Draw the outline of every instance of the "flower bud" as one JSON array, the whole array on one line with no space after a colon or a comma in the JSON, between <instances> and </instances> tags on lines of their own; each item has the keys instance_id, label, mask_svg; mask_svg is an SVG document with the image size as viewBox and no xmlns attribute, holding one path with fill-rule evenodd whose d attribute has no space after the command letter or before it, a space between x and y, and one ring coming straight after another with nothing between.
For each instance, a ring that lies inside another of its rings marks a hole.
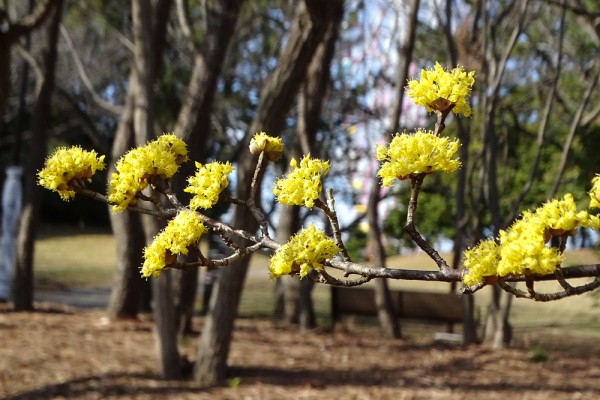
<instances>
[{"instance_id":1,"label":"flower bud","mask_svg":"<svg viewBox=\"0 0 600 400\"><path fill-rule=\"evenodd\" d=\"M251 141L249 147L251 154L257 156L264 152L268 160L273 161L278 161L281 157L283 153L283 145L281 139L282 138L272 137L263 132L261 132L256 134Z\"/></svg>"}]
</instances>

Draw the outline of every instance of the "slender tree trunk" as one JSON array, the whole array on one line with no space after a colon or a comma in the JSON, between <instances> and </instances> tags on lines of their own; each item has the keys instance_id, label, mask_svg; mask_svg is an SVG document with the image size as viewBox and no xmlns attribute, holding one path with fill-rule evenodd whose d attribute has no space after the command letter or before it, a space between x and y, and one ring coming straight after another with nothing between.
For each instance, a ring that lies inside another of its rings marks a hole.
<instances>
[{"instance_id":1,"label":"slender tree trunk","mask_svg":"<svg viewBox=\"0 0 600 400\"><path fill-rule=\"evenodd\" d=\"M299 323L299 297L300 283L298 277L294 276L283 276L277 281L276 314L279 310L279 315L275 315L276 319L281 322L286 326ZM277 227L276 240L282 243L287 242L292 235L298 231L300 227L299 212L299 207L295 206L282 206L280 209L279 221Z\"/></svg>"},{"instance_id":2,"label":"slender tree trunk","mask_svg":"<svg viewBox=\"0 0 600 400\"><path fill-rule=\"evenodd\" d=\"M264 131L273 135L278 134L281 130L295 94L298 90L312 56L321 40L334 7L341 7L342 1L333 1L322 3L314 0L301 3L292 28L278 62L277 66L264 86L255 118L250 127L246 142L250 141L250 135L258 131ZM245 259L223 269L220 279L212 298L210 308L202 334L198 352L195 376L198 383L204 386L214 385L226 377L227 359L233 327L249 260ZM238 189L237 196L242 199L247 199L250 192L250 184L255 161L249 153L243 153L238 164ZM256 231L257 225L252 216L246 209L236 208L232 222L239 230Z\"/></svg>"},{"instance_id":3,"label":"slender tree trunk","mask_svg":"<svg viewBox=\"0 0 600 400\"><path fill-rule=\"evenodd\" d=\"M401 63L398 67L398 73L396 83L396 101L392 118L392 125L390 131L386 133L386 141L391 140L391 135L399 130L399 126L405 85L408 78L410 64L412 60L417 25L418 21L417 17L420 1L412 0L410 7L409 23L406 32L406 38L400 51ZM381 239L382 234L378 209L380 198L380 185L379 178L375 175L372 180L368 199L367 214L369 224L368 245L373 263L382 266L386 266L386 253ZM401 337L401 328L392 303L387 281L379 278L375 283L375 297L380 325L384 334L390 337Z\"/></svg>"},{"instance_id":4,"label":"slender tree trunk","mask_svg":"<svg viewBox=\"0 0 600 400\"><path fill-rule=\"evenodd\" d=\"M116 214L109 210L112 229L116 239L117 270L115 276L107 311L110 318L136 318L140 309L143 286L148 284L142 279L139 270L142 260L142 251L145 243L139 215L127 210ZM115 171L114 166L118 158L134 146L133 117L134 94L131 90L127 96L125 105L114 140L111 155L111 161L108 174L109 178ZM130 83L134 80L130 78Z\"/></svg>"},{"instance_id":5,"label":"slender tree trunk","mask_svg":"<svg viewBox=\"0 0 600 400\"><path fill-rule=\"evenodd\" d=\"M37 171L42 168L46 154L47 134L47 128L50 119L52 94L55 82L55 71L58 54L57 49L59 28L62 17L63 1L59 0L56 4L53 17L48 28L46 47L44 54L44 79L33 113L31 146L29 156L29 161L25 172L24 203L20 223L17 245L17 255L14 285L14 306L16 310L33 310L33 256L39 216L40 200L40 188L37 184Z\"/></svg>"},{"instance_id":6,"label":"slender tree trunk","mask_svg":"<svg viewBox=\"0 0 600 400\"><path fill-rule=\"evenodd\" d=\"M467 216L465 210L465 203L467 179L467 175L469 164L470 123L457 118L455 120L458 127L458 138L461 145L459 150L460 154L461 166L456 175L456 191L455 196L456 208L456 212L454 220L455 231L455 235L453 243L453 250L452 269L459 269L461 266L461 256L466 246L467 238ZM463 331L463 343L467 345L475 343L477 339L476 324L474 318L474 298L472 294L463 295L463 312L464 316ZM443 26L447 49L448 54L452 65L465 65L467 60L463 61L458 59L458 50L452 32L451 24L453 19L452 14L452 0L447 0L445 4L445 10L446 20ZM456 282L451 283L451 292L456 292ZM471 33L475 35L476 31Z\"/></svg>"},{"instance_id":7,"label":"slender tree trunk","mask_svg":"<svg viewBox=\"0 0 600 400\"><path fill-rule=\"evenodd\" d=\"M507 66L507 60L524 28L529 0L521 0L519 4L519 16L511 32L510 38L502 50L502 54L492 54L487 41L489 21L487 8L482 14L482 22L483 30L481 51L484 56L482 66L482 75L486 84L486 94L482 99L482 107L485 114L482 120L484 165L480 176L481 186L486 188L486 197L495 236L502 227L502 221L497 171L497 153L498 141L495 129L495 116L497 111L500 94L500 83ZM506 291L493 296L493 303L490 307L490 312L495 314L488 316L488 322L492 322L495 329L493 344L494 348L499 348L508 345L511 339L509 317L512 295ZM486 335L486 339L490 339L490 335ZM493 76L489 71L493 71Z\"/></svg>"},{"instance_id":8,"label":"slender tree trunk","mask_svg":"<svg viewBox=\"0 0 600 400\"><path fill-rule=\"evenodd\" d=\"M162 50L159 46L164 38L170 0L165 0L153 3L148 0L132 0L132 17L133 25L135 73L133 75L132 88L134 95L133 125L137 145L143 145L155 136L153 119L152 104L154 97L154 85L159 67L160 54ZM160 366L161 375L167 379L175 379L181 376L181 365L177 342L177 330L170 270L159 279L153 281L153 312L155 323L156 348ZM162 222L151 216L143 215L141 219L146 243L150 243L162 226Z\"/></svg>"},{"instance_id":9,"label":"slender tree trunk","mask_svg":"<svg viewBox=\"0 0 600 400\"><path fill-rule=\"evenodd\" d=\"M292 150L292 156L297 158L301 157L301 153L314 155L318 157L325 157L327 149L317 149L315 145L315 139L319 129L322 108L326 98L330 82L330 68L338 36L340 23L343 17L343 10L338 10L329 21L322 42L318 47L308 68L298 99L297 136L299 140ZM313 329L316 325L316 321L312 299L313 282L309 280L298 281L296 277L282 277L277 287L277 303L275 311L275 317L284 321L285 324L299 324L302 329ZM297 221L299 217L299 208L295 207L288 210L284 208L280 217L280 222L277 232L279 242L286 242L291 234L295 233L300 227ZM293 221L297 226L290 230L289 221ZM302 151L298 152L298 144ZM276 312L280 312L279 318Z\"/></svg>"},{"instance_id":10,"label":"slender tree trunk","mask_svg":"<svg viewBox=\"0 0 600 400\"><path fill-rule=\"evenodd\" d=\"M191 160L203 162L207 153L207 144L210 140L210 119L216 87L235 28L243 0L219 0L207 4L206 31L202 42L194 57L194 65L184 98L183 103L173 130L183 140L188 144L189 156ZM174 271L174 278L177 282L176 317L178 328L181 332L189 332L196 297L199 269L189 269L181 271ZM186 184L186 178L194 173L194 163L187 163L181 166L180 171L174 178L172 184L176 193L181 193Z\"/></svg>"}]
</instances>

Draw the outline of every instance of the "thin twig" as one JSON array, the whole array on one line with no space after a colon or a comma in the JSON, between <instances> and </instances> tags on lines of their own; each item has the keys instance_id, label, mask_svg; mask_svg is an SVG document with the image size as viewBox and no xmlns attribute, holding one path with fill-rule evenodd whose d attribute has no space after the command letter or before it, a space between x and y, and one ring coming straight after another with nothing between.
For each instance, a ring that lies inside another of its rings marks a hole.
<instances>
[{"instance_id":1,"label":"thin twig","mask_svg":"<svg viewBox=\"0 0 600 400\"><path fill-rule=\"evenodd\" d=\"M334 207L333 190L328 188L327 195L327 204L323 203L318 197L314 203L315 206L323 211L329 220L332 230L334 241L340 250L344 261L350 261L351 259L345 246L342 239L341 232L338 219Z\"/></svg>"},{"instance_id":2,"label":"thin twig","mask_svg":"<svg viewBox=\"0 0 600 400\"><path fill-rule=\"evenodd\" d=\"M340 286L349 287L358 286L367 283L372 279L369 277L361 277L357 279L353 280L345 280L336 278L328 274L325 269L320 269L322 270L317 271L322 279L319 279L318 282L322 283L326 283L333 286Z\"/></svg>"},{"instance_id":3,"label":"thin twig","mask_svg":"<svg viewBox=\"0 0 600 400\"><path fill-rule=\"evenodd\" d=\"M389 278L403 280L453 282L462 282L463 270L442 269L438 271L399 269L366 265L338 259L326 260L325 265L339 270L348 275L358 275L360 279L344 281L338 280L344 285L353 285L363 283L375 278ZM244 248L236 248L233 255L217 260L206 260L196 263L179 264L172 267L182 269L203 266L225 266L262 248L277 250L281 244L269 238L260 237L239 229L235 229L227 224L215 220L198 212L204 223L218 233L231 248L233 244L228 237L240 237L255 244ZM528 294L511 287L509 291L517 293L519 297L526 297L538 301L550 301L591 291L600 286L600 264L589 264L560 268L560 274L566 279L592 277L596 278L593 282L577 287L570 287L561 292L546 294L539 294L534 291ZM157 211L136 206L129 206L127 210L164 218L174 217L178 213L178 208L164 208ZM502 281L502 286L507 282L557 280L556 274L526 276L522 275L506 277ZM77 192L99 201L107 203L107 197L101 194L86 188L80 188ZM463 289L461 293L473 293L486 286L482 284Z\"/></svg>"},{"instance_id":4,"label":"thin twig","mask_svg":"<svg viewBox=\"0 0 600 400\"><path fill-rule=\"evenodd\" d=\"M268 223L262 212L256 204L258 189L260 185L261 177L263 174L267 159L264 150L259 154L256 167L253 176L250 189L250 198L246 200L246 205L258 223L263 237L270 238L268 227Z\"/></svg>"},{"instance_id":5,"label":"thin twig","mask_svg":"<svg viewBox=\"0 0 600 400\"><path fill-rule=\"evenodd\" d=\"M405 229L413 241L435 261L441 271L446 271L450 269L449 265L431 245L427 240L425 240L417 230L414 224L414 215L416 211L418 203L418 196L420 192L422 184L426 174L419 174L412 178L411 179L411 194L408 207L407 218Z\"/></svg>"}]
</instances>

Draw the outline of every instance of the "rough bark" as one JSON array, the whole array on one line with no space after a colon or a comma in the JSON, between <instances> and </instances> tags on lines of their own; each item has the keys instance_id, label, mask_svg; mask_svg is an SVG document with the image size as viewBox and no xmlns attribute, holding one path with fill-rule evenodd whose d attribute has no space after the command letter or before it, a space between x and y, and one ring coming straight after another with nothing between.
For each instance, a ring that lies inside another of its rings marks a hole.
<instances>
[{"instance_id":1,"label":"rough bark","mask_svg":"<svg viewBox=\"0 0 600 400\"><path fill-rule=\"evenodd\" d=\"M257 131L263 131L273 134L278 134L284 126L284 121L314 53L322 38L334 5L341 7L341 1L322 3L315 1L307 1L300 5L285 46L279 58L277 66L263 87L257 112L249 130L246 141L250 141L250 135ZM222 271L218 284L211 300L209 312L201 338L198 352L195 377L199 384L205 386L214 385L226 377L227 359L234 322L248 265L248 259L235 263ZM255 161L249 153L243 153L238 164L238 189L237 196L242 199L249 198L250 184ZM257 230L257 225L248 211L237 207L232 221L237 228L252 231Z\"/></svg>"},{"instance_id":2,"label":"rough bark","mask_svg":"<svg viewBox=\"0 0 600 400\"><path fill-rule=\"evenodd\" d=\"M47 134L51 111L52 97L55 81L55 72L58 53L57 49L59 28L62 15L63 1L59 0L55 2L54 14L48 27L46 47L44 54L44 80L34 108L31 132L32 144L29 154L29 161L25 171L24 199L17 244L17 256L13 290L14 306L15 310L33 310L33 258L40 204L40 188L37 184L37 171L42 168L46 154Z\"/></svg>"}]
</instances>

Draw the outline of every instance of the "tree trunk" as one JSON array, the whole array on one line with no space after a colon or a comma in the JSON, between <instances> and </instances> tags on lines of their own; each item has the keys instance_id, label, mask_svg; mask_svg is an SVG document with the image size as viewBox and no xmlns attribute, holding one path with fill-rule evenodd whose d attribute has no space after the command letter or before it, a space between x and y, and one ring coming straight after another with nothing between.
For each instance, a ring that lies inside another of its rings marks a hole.
<instances>
[{"instance_id":1,"label":"tree trunk","mask_svg":"<svg viewBox=\"0 0 600 400\"><path fill-rule=\"evenodd\" d=\"M275 318L286 326L299 323L299 296L300 284L297 276L284 276L278 279L276 289L277 291L275 313ZM276 233L276 240L281 243L287 242L292 235L298 231L300 227L299 212L299 207L295 206L281 206Z\"/></svg>"},{"instance_id":2,"label":"tree trunk","mask_svg":"<svg viewBox=\"0 0 600 400\"><path fill-rule=\"evenodd\" d=\"M301 3L285 46L279 58L277 66L264 85L256 115L246 138L247 143L254 132L263 131L272 134L278 134L283 127L287 113L305 75L309 63L324 34L325 28L334 8L342 9L342 1L332 1L323 3L312 0ZM200 385L207 386L214 385L226 377L226 366L234 320L236 316L242 289L246 274L249 260L245 259L224 268L212 299L210 308L200 342L195 373L195 378ZM247 200L250 190L251 177L255 161L249 153L243 153L238 164L238 198ZM236 228L251 231L257 230L257 223L246 209L236 208L232 222Z\"/></svg>"},{"instance_id":3,"label":"tree trunk","mask_svg":"<svg viewBox=\"0 0 600 400\"><path fill-rule=\"evenodd\" d=\"M116 246L117 268L107 311L110 318L136 318L140 309L143 286L148 284L142 279L139 270L142 260L142 253L145 242L139 215L126 210L116 214L109 210L110 217L113 233L116 238ZM115 170L114 166L119 157L134 146L133 117L133 91L129 91L123 112L121 116L113 144L111 155L111 160L108 174L109 180ZM132 77L128 81L133 82Z\"/></svg>"},{"instance_id":4,"label":"tree trunk","mask_svg":"<svg viewBox=\"0 0 600 400\"><path fill-rule=\"evenodd\" d=\"M132 12L134 47L134 59L135 71L133 77L131 89L134 94L133 124L137 145L143 145L155 136L152 106L154 95L153 89L159 66L159 55L162 50L159 46L166 33L166 20L168 20L170 0L164 0L154 4L147 0L132 0ZM181 369L180 356L177 345L177 330L170 274L166 274L160 280L153 281L153 312L155 323L156 348L160 366L161 375L167 379L175 379L181 377ZM161 228L162 223L150 215L142 215L141 219L146 243L150 243Z\"/></svg>"},{"instance_id":5,"label":"tree trunk","mask_svg":"<svg viewBox=\"0 0 600 400\"><path fill-rule=\"evenodd\" d=\"M117 267L107 313L112 318L135 318L142 307L149 310L150 302L151 283L141 278L139 271L142 260L142 253L145 241L140 215L126 211L116 214L110 213L112 228L116 238ZM138 130L144 134L137 136L138 144L144 144L151 135L151 121L145 121L144 112L146 105L137 101L137 97L142 96L147 97L148 93L140 92L139 85L144 83L137 75L138 68L134 65L129 77L129 88L125 104L114 139L108 177L114 172L114 163L127 151L136 146L136 130L134 119L137 115ZM154 3L154 8L143 11L136 21L136 32L137 40L143 40L152 46L137 50L137 60L143 57L143 68L146 84L153 85L164 46L166 28L171 0L162 0ZM139 27L139 18L144 18L149 26ZM146 1L138 4L147 6Z\"/></svg>"},{"instance_id":6,"label":"tree trunk","mask_svg":"<svg viewBox=\"0 0 600 400\"><path fill-rule=\"evenodd\" d=\"M58 7L58 0L48 0L43 3L32 13L23 18L19 21L14 23L9 20L8 12L5 7L4 3L0 4L0 105L0 133L1 135L4 124L4 117L10 92L11 76L11 58L12 46L17 43L21 37L29 34L40 26L50 15L55 6Z\"/></svg>"},{"instance_id":7,"label":"tree trunk","mask_svg":"<svg viewBox=\"0 0 600 400\"><path fill-rule=\"evenodd\" d=\"M457 118L455 119L458 129L458 138L461 145L459 149L460 154L461 166L457 172L456 179L456 191L455 196L456 208L456 212L454 220L455 231L455 235L453 243L453 250L452 269L459 269L461 266L461 256L467 244L467 216L465 210L465 203L467 179L467 174L469 166L470 121L465 122L461 119ZM463 311L464 315L463 332L463 342L466 346L477 342L476 324L474 318L474 299L472 294L463 295ZM443 27L447 50L450 59L451 65L465 65L469 60L459 60L458 51L451 29L452 13L453 8L451 0L446 0L445 7L446 20ZM457 284L454 281L451 285L451 292L455 293ZM476 31L471 33L475 35Z\"/></svg>"},{"instance_id":8,"label":"tree trunk","mask_svg":"<svg viewBox=\"0 0 600 400\"><path fill-rule=\"evenodd\" d=\"M413 54L416 32L418 21L417 17L420 1L413 0L410 5L409 25L407 25L406 38L400 50L401 63L398 67L398 74L396 80L396 100L391 120L392 124L390 131L386 133L386 141L391 141L391 135L399 130L400 119L405 87L405 83L408 79L409 69ZM386 253L381 238L382 234L379 218L378 206L380 199L380 185L379 178L375 175L372 179L367 208L367 215L369 224L368 245L372 262L382 267L386 266ZM392 304L387 281L377 279L375 287L375 300L377 307L380 326L386 336L398 338L401 334L401 329Z\"/></svg>"},{"instance_id":9,"label":"tree trunk","mask_svg":"<svg viewBox=\"0 0 600 400\"><path fill-rule=\"evenodd\" d=\"M339 27L344 12L334 13L322 41L318 47L308 68L304 83L301 88L297 107L298 111L297 124L297 139L291 151L292 156L298 158L305 154L312 154L318 157L326 157L326 154L321 154L325 149L315 149L314 142L319 129L322 106L325 101L330 81L330 68L338 36ZM275 319L283 321L286 325L299 324L302 329L312 329L317 325L311 296L314 285L312 281L308 280L299 281L294 277L283 277L278 280L276 291L276 305L274 315ZM283 243L300 228L299 221L299 207L285 208L281 212L277 233L277 240ZM292 221L294 226L289 226Z\"/></svg>"},{"instance_id":10,"label":"tree trunk","mask_svg":"<svg viewBox=\"0 0 600 400\"><path fill-rule=\"evenodd\" d=\"M52 94L55 82L55 71L58 54L57 50L59 29L62 16L63 0L58 0L56 4L53 16L49 27L44 58L44 80L34 109L32 118L30 158L25 172L24 203L20 223L17 245L17 255L14 285L14 309L19 310L33 310L33 258L40 204L40 188L37 184L37 171L43 167L46 154L47 140L47 128L49 124L52 102Z\"/></svg>"},{"instance_id":11,"label":"tree trunk","mask_svg":"<svg viewBox=\"0 0 600 400\"><path fill-rule=\"evenodd\" d=\"M509 346L512 338L512 327L509 321L509 317L512 300L512 295L503 291L498 286L493 286L493 291L492 300L488 312L485 328L484 340L489 343L491 343L492 349L501 349Z\"/></svg>"},{"instance_id":12,"label":"tree trunk","mask_svg":"<svg viewBox=\"0 0 600 400\"><path fill-rule=\"evenodd\" d=\"M183 103L173 130L183 140L188 144L189 156L192 161L204 162L210 137L210 118L212 111L214 97L218 81L231 39L233 35L243 0L219 0L207 4L206 29L205 35L194 58L194 65L184 98ZM179 332L190 332L191 317L195 303L199 274L199 269L189 269L180 271L174 271L174 278L177 282L176 317ZM182 193L187 183L186 178L194 173L194 163L187 163L181 166L180 171L174 178L172 183L175 193Z\"/></svg>"}]
</instances>

